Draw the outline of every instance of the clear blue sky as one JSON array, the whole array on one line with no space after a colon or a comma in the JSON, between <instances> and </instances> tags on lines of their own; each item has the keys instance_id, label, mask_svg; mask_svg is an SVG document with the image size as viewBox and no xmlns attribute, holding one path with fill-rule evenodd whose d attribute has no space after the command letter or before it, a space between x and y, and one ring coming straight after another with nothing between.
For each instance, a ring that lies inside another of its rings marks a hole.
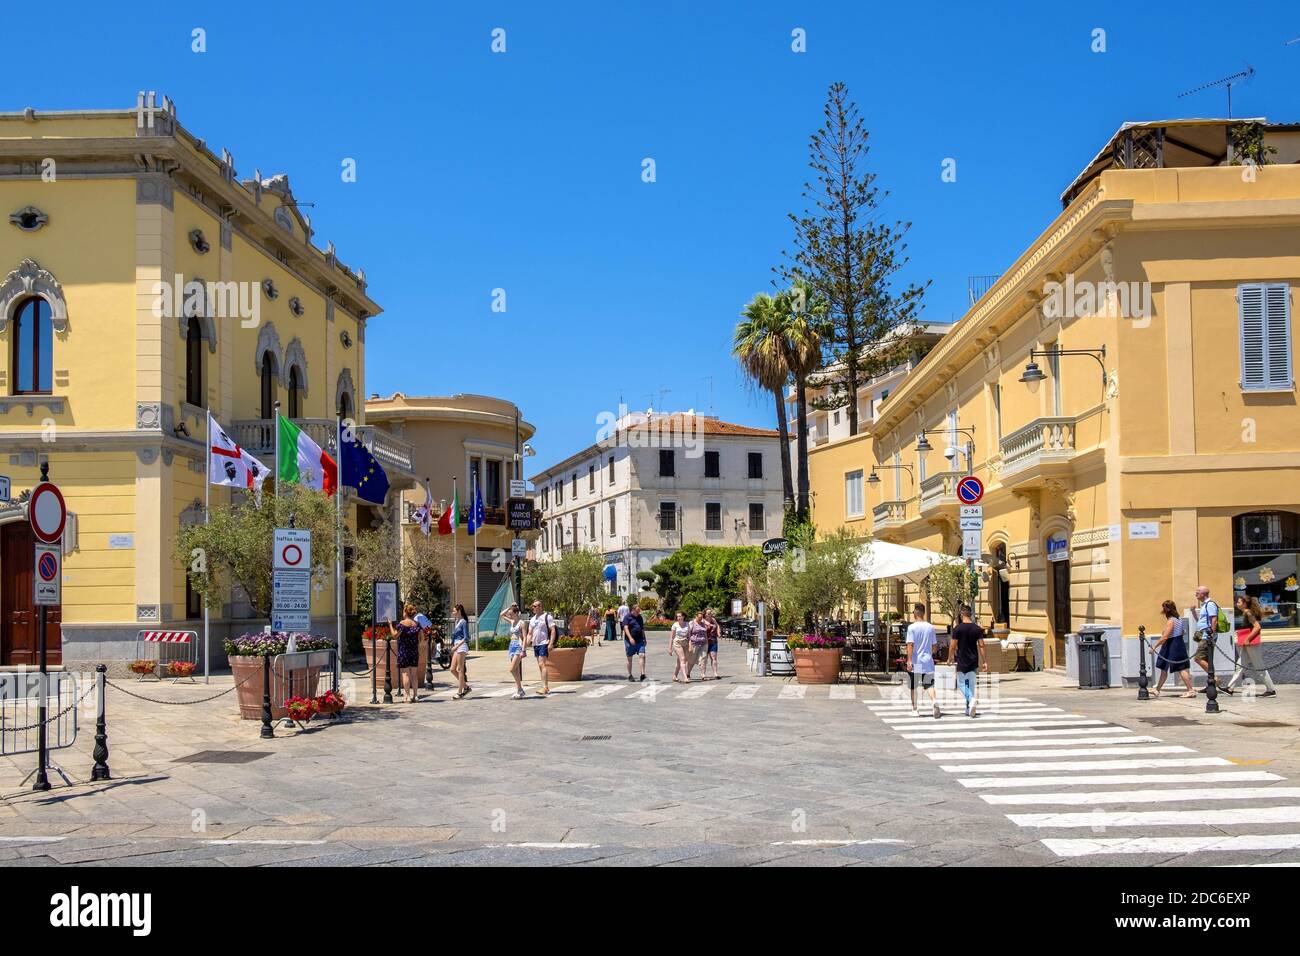
<instances>
[{"instance_id":1,"label":"clear blue sky","mask_svg":"<svg viewBox=\"0 0 1300 956\"><path fill-rule=\"evenodd\" d=\"M173 96L182 122L215 149L231 148L241 175L287 171L323 242L332 238L343 261L366 268L372 293L385 309L368 331L368 390L386 393L488 393L516 400L539 429L537 468L592 442L600 410L657 403L662 386L669 408L710 408L727 419L770 426L771 400L747 393L728 351L738 308L768 283L791 234L784 214L800 205L808 135L819 121L827 84L843 79L862 108L874 144L868 161L890 192L888 215L911 221L909 280L933 279L924 317L945 322L965 311L967 275L1000 273L1059 210L1058 195L1122 121L1224 114L1221 90L1178 99L1177 93L1254 64L1260 74L1234 93L1234 114L1300 121L1300 42L1300 8L1293 2L1050 5L727 2L427 4L301 3L204 5L199 13L70 0L33 36L40 69L10 63L0 109L129 107L141 87ZM345 185L339 175L343 157L356 158L359 182ZM507 30L507 53L490 53L490 31ZM193 27L206 29L208 53L190 52ZM807 30L807 53L791 52L791 29ZM492 289L506 289L507 313L490 311ZM657 183L640 181L644 157L657 161ZM1091 53L1092 29L1105 29L1107 53ZM957 159L957 182L941 182L940 163Z\"/></svg>"}]
</instances>

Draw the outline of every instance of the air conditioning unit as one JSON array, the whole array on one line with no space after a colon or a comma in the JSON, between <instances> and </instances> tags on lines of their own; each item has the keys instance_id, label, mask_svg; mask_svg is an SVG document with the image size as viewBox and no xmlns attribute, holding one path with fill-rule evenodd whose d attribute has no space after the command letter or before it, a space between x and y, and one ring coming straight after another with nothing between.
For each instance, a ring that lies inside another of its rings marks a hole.
<instances>
[{"instance_id":1,"label":"air conditioning unit","mask_svg":"<svg viewBox=\"0 0 1300 956\"><path fill-rule=\"evenodd\" d=\"M1241 544L1251 549L1260 549L1270 547L1281 547L1281 524L1277 515L1269 514L1244 515L1240 524Z\"/></svg>"}]
</instances>

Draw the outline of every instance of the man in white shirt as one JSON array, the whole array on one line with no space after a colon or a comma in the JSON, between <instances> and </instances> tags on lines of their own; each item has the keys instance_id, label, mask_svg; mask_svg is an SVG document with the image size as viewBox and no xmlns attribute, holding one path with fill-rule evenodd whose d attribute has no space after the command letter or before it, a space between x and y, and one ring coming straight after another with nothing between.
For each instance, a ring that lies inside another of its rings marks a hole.
<instances>
[{"instance_id":1,"label":"man in white shirt","mask_svg":"<svg viewBox=\"0 0 1300 956\"><path fill-rule=\"evenodd\" d=\"M557 631L552 614L545 612L541 600L535 600L532 605L532 615L529 621L529 629L543 687L540 695L544 697L549 695L549 678L548 661L549 651L553 645Z\"/></svg>"},{"instance_id":2,"label":"man in white shirt","mask_svg":"<svg viewBox=\"0 0 1300 956\"><path fill-rule=\"evenodd\" d=\"M629 613L629 607L626 601L623 601L619 606L617 610L617 620L619 627L619 633L622 633L622 626L623 622Z\"/></svg>"},{"instance_id":3,"label":"man in white shirt","mask_svg":"<svg viewBox=\"0 0 1300 956\"><path fill-rule=\"evenodd\" d=\"M1207 674L1207 685L1201 689L1200 693L1206 693L1210 683L1216 683L1212 667L1214 644L1217 634L1218 617L1220 608L1211 598L1208 586L1201 585L1196 588L1195 595L1197 604L1195 629L1192 638L1197 645L1192 658Z\"/></svg>"},{"instance_id":4,"label":"man in white shirt","mask_svg":"<svg viewBox=\"0 0 1300 956\"><path fill-rule=\"evenodd\" d=\"M936 633L932 624L926 620L926 610L924 604L914 604L913 621L908 627L906 634L907 662L906 667L908 675L912 707L911 716L918 717L916 684L919 677L923 688L927 691L933 707L933 715L937 720L941 715L941 710L937 702L934 686L935 678L935 666L933 652L936 641Z\"/></svg>"}]
</instances>

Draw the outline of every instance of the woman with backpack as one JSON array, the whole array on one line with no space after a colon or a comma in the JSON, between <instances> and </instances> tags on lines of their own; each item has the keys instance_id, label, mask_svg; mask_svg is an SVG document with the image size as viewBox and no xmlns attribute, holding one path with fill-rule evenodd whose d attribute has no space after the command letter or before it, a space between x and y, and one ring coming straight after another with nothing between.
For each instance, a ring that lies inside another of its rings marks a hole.
<instances>
[{"instance_id":1,"label":"woman with backpack","mask_svg":"<svg viewBox=\"0 0 1300 956\"><path fill-rule=\"evenodd\" d=\"M1261 624L1264 614L1256 598L1247 594L1239 594L1236 599L1236 609L1241 616L1243 626L1236 631L1236 640L1239 656L1233 676L1227 685L1220 690L1232 696L1235 687L1249 671L1253 679L1258 680L1258 675L1262 674L1266 690L1257 696L1264 697L1276 696L1276 690L1268 670L1264 668L1260 644Z\"/></svg>"},{"instance_id":2,"label":"woman with backpack","mask_svg":"<svg viewBox=\"0 0 1300 956\"><path fill-rule=\"evenodd\" d=\"M1152 698L1158 698L1170 673L1177 673L1186 688L1183 698L1196 698L1196 693L1192 684L1190 672L1190 662L1187 651L1185 625L1174 602L1166 599L1162 604L1162 613L1166 620L1160 637L1152 647L1157 653L1154 667L1160 672L1157 685L1152 693Z\"/></svg>"}]
</instances>

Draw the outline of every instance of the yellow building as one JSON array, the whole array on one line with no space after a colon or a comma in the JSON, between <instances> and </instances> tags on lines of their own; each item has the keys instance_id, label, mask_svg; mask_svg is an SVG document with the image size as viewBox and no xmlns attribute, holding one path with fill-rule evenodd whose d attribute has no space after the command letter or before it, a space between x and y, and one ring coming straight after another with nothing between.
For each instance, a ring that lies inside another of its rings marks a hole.
<instances>
[{"instance_id":1,"label":"yellow building","mask_svg":"<svg viewBox=\"0 0 1300 956\"><path fill-rule=\"evenodd\" d=\"M962 549L955 481L970 470L986 484L981 549L991 565L976 609L981 621L1001 621L1034 644L1039 664L1063 663L1065 636L1086 622L1113 623L1131 638L1141 625L1158 634L1162 599L1187 608L1199 583L1229 609L1235 588L1262 600L1268 642L1300 639L1294 578L1300 547L1300 413L1296 399L1293 309L1300 275L1300 127L1208 120L1125 125L1062 196L1063 210L888 395L859 435L810 446L810 478L818 527L847 526L892 541L957 555ZM1241 123L1263 135L1270 165L1234 164ZM900 608L911 597L890 588L888 606Z\"/></svg>"},{"instance_id":2,"label":"yellow building","mask_svg":"<svg viewBox=\"0 0 1300 956\"><path fill-rule=\"evenodd\" d=\"M355 418L364 389L365 323L381 311L368 292L365 275L337 260L332 243L319 248L284 176L240 178L229 153L218 155L176 121L174 105L142 96L135 110L0 113L0 202L8 221L0 232L0 345L9 357L0 371L0 453L16 497L34 483L44 460L76 519L64 542L63 605L51 613L50 652L68 661L128 658L138 628L196 628L202 609L171 553L177 526L203 518L208 409L240 443L274 469L272 413L276 400L324 446L331 444L336 410ZM0 665L29 663L35 659L30 538L20 502L1 512ZM412 480L409 444L362 429L398 489ZM334 594L329 585L312 599L316 629L333 634ZM224 608L214 638L234 627L261 626L237 600ZM229 489L213 487L213 504L229 501Z\"/></svg>"},{"instance_id":3,"label":"yellow building","mask_svg":"<svg viewBox=\"0 0 1300 956\"><path fill-rule=\"evenodd\" d=\"M478 608L485 607L510 567L513 535L506 526L506 503L510 495L510 482L525 473L521 461L533 450L525 444L535 433L535 427L523 420L518 407L507 401L486 396L462 394L448 397L406 396L399 392L387 397L372 396L365 404L367 420L413 446L415 456L413 466L422 483L402 493L401 511L405 535L423 534L411 513L425 502L425 481L439 515L444 512L453 495L453 475L462 513L453 554L457 565L454 576L450 565L443 570L443 583L454 597L451 603L462 603L470 615L475 615L475 565L477 560ZM476 536L469 536L465 518L476 481L481 490L485 511L485 524ZM531 543L538 532L530 531L516 536Z\"/></svg>"}]
</instances>

